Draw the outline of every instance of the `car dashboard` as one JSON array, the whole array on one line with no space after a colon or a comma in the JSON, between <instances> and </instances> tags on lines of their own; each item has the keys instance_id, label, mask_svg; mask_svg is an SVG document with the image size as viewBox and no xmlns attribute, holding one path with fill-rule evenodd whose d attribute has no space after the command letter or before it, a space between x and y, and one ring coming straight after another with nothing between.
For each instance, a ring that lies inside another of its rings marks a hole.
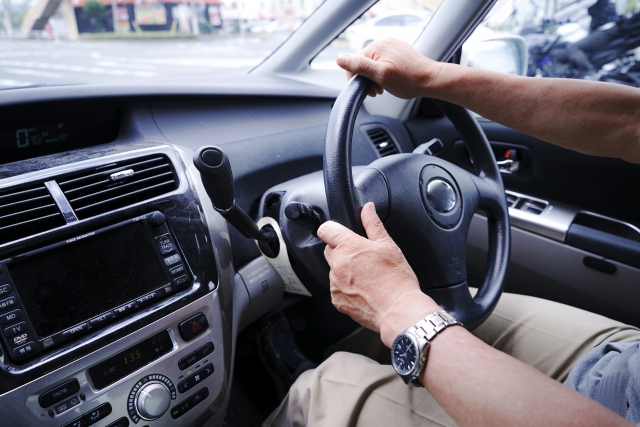
<instances>
[{"instance_id":1,"label":"car dashboard","mask_svg":"<svg viewBox=\"0 0 640 427\"><path fill-rule=\"evenodd\" d=\"M209 94L194 96L188 89L179 94L150 95L145 93L103 96L70 91L4 101L2 130L2 163L0 171L0 300L2 351L0 357L0 415L5 425L106 426L221 425L229 399L236 336L240 329L283 302L283 282L249 239L242 238L213 208L192 161L193 151L203 144L228 145L236 180L236 202L254 215L255 208L247 204L271 185L321 168L323 133L335 94L309 92L281 97L270 94L268 89L232 96L212 88ZM362 142L356 160L363 165L376 158L374 148ZM266 178L255 184L256 163ZM297 143L302 156L290 153ZM249 141L249 152L238 141ZM288 169L280 167L292 156Z\"/></svg>"}]
</instances>

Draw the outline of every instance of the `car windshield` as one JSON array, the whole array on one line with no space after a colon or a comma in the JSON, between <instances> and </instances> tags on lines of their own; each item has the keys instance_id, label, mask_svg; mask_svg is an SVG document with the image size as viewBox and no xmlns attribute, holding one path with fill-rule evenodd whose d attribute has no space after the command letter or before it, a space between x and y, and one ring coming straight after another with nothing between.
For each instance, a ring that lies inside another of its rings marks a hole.
<instances>
[{"instance_id":1,"label":"car windshield","mask_svg":"<svg viewBox=\"0 0 640 427\"><path fill-rule=\"evenodd\" d=\"M256 66L269 55L313 13L324 0L55 0L3 0L0 4L0 89L77 84L144 81L149 79L167 77L186 77L200 74L245 72Z\"/></svg>"},{"instance_id":2,"label":"car windshield","mask_svg":"<svg viewBox=\"0 0 640 427\"><path fill-rule=\"evenodd\" d=\"M431 17L441 4L443 0L380 0L346 29L312 61L311 67L315 69L338 69L335 60L339 53L354 53L360 51L375 40L388 37L392 37L413 44L430 21Z\"/></svg>"}]
</instances>

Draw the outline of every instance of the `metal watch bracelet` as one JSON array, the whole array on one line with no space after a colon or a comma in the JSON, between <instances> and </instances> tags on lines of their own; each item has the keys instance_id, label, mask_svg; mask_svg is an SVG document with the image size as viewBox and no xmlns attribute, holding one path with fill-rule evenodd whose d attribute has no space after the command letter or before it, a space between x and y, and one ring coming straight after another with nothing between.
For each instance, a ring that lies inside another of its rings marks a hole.
<instances>
[{"instance_id":1,"label":"metal watch bracelet","mask_svg":"<svg viewBox=\"0 0 640 427\"><path fill-rule=\"evenodd\" d=\"M411 379L409 384L419 387L424 387L420 381L419 376L425 367L427 362L428 348L432 339L442 330L449 326L456 325L463 325L454 317L445 311L439 311L426 317L413 326L407 329L405 333L412 333L417 336L420 342L420 348L422 351L422 355L418 372Z\"/></svg>"},{"instance_id":2,"label":"metal watch bracelet","mask_svg":"<svg viewBox=\"0 0 640 427\"><path fill-rule=\"evenodd\" d=\"M445 311L440 311L427 316L415 325L406 330L408 332L412 332L421 338L425 338L429 343L436 334L448 326L455 325L462 325L454 317Z\"/></svg>"}]
</instances>

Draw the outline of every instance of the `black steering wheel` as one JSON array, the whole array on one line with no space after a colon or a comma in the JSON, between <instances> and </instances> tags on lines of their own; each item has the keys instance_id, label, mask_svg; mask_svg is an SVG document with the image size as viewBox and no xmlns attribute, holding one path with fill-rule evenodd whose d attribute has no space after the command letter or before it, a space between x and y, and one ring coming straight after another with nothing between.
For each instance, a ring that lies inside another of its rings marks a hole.
<instances>
[{"instance_id":1,"label":"black steering wheel","mask_svg":"<svg viewBox=\"0 0 640 427\"><path fill-rule=\"evenodd\" d=\"M375 83L361 76L354 76L340 93L332 109L325 140L324 167L325 190L331 218L359 234L364 235L360 214L363 204L373 199L379 209L381 199L385 208L378 211L390 235L401 249L417 276L422 290L471 330L480 325L492 312L501 294L510 251L510 223L503 184L493 153L484 133L474 118L462 107L442 101L436 102L463 137L476 169L476 175L437 157L418 154L400 154L382 158L371 163L359 178L360 184L356 188L352 176L351 153L352 137L357 114L368 93L375 87ZM489 228L489 250L484 278L475 297L470 295L466 272L466 241L472 217L479 208L487 215Z\"/></svg>"}]
</instances>

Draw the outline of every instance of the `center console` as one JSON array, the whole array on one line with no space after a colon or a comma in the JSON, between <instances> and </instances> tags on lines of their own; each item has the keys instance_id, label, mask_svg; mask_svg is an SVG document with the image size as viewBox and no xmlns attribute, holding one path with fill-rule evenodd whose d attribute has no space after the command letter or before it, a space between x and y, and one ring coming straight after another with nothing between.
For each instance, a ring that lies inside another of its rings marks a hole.
<instances>
[{"instance_id":1,"label":"center console","mask_svg":"<svg viewBox=\"0 0 640 427\"><path fill-rule=\"evenodd\" d=\"M104 158L96 149L77 151L74 164L63 162L64 153L48 156L56 167L35 172L18 173L0 181L0 235L0 255L0 424L20 426L85 427L163 426L221 424L230 380L232 349L232 269L226 224L201 197L206 194L191 173L190 154L168 145L138 144ZM10 208L9 216L22 216L8 225L1 221ZM35 170L35 160L23 160L24 171ZM41 209L44 220L31 214Z\"/></svg>"}]
</instances>

